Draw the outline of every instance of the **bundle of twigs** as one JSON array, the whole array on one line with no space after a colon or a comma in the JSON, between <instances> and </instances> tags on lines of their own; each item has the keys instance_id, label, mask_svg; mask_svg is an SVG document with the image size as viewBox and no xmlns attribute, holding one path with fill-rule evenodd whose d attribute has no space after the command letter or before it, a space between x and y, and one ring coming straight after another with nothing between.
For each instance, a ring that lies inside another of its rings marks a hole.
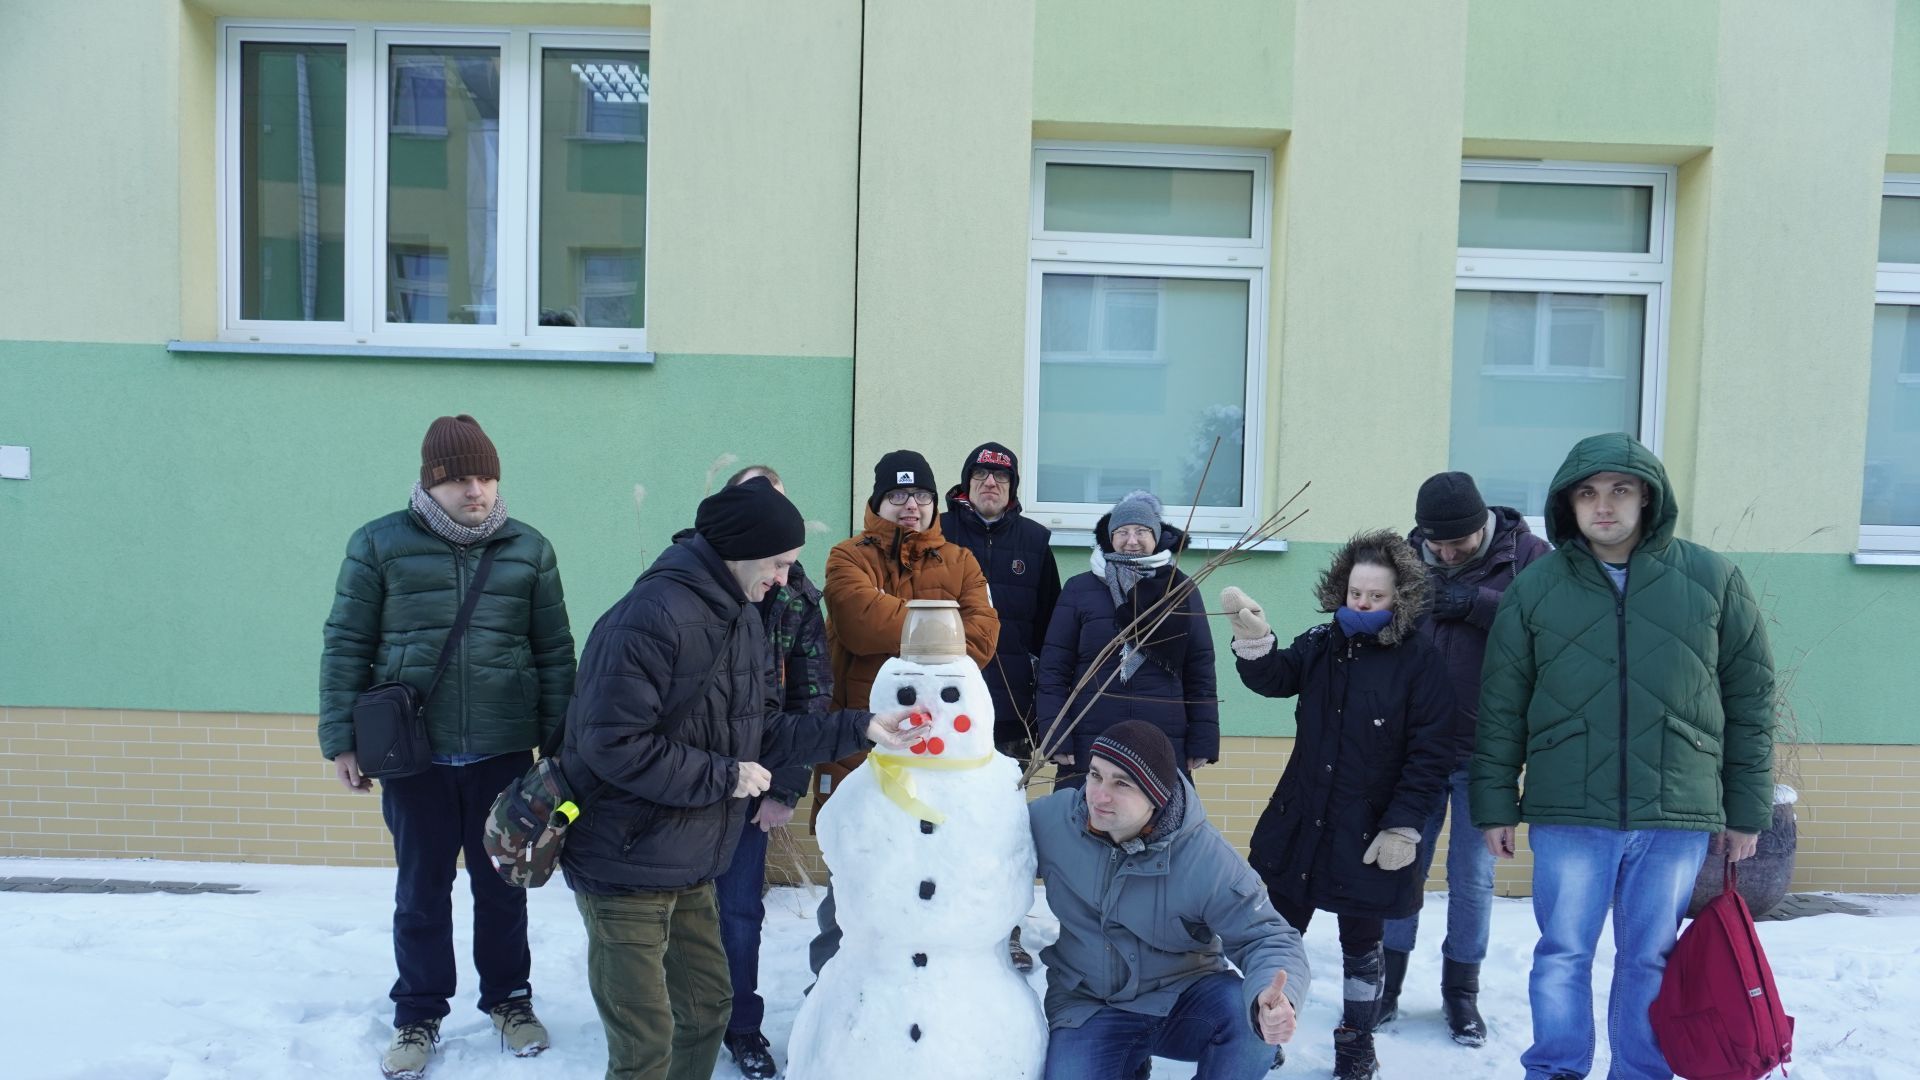
<instances>
[{"instance_id":1,"label":"bundle of twigs","mask_svg":"<svg viewBox=\"0 0 1920 1080\"><path fill-rule=\"evenodd\" d=\"M1034 750L1019 781L1024 789L1067 744L1074 729L1119 673L1117 664L1094 686L1095 676L1128 644L1139 646L1161 639L1156 636L1168 618L1183 613L1188 597L1221 568L1243 561L1248 551L1280 535L1308 512L1292 508L1311 484L1303 483L1277 510L1235 538L1234 542L1176 581L1161 599L1144 610L1097 653L1066 697L1058 718L1045 733L1033 733ZM1190 509L1177 556L1184 552L1197 506ZM1206 474L1203 470L1200 486L1204 487ZM1212 453L1206 468L1211 469Z\"/></svg>"}]
</instances>

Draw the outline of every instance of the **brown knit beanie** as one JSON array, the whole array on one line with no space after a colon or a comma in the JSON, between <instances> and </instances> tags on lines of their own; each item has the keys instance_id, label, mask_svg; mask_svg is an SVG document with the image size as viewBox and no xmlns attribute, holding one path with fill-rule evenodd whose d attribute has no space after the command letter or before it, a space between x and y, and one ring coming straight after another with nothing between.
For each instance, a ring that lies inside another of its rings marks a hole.
<instances>
[{"instance_id":1,"label":"brown knit beanie","mask_svg":"<svg viewBox=\"0 0 1920 1080\"><path fill-rule=\"evenodd\" d=\"M472 416L461 414L457 416L442 416L433 421L422 443L421 486L429 489L448 480L464 476L499 479L501 474L500 462L494 445Z\"/></svg>"}]
</instances>

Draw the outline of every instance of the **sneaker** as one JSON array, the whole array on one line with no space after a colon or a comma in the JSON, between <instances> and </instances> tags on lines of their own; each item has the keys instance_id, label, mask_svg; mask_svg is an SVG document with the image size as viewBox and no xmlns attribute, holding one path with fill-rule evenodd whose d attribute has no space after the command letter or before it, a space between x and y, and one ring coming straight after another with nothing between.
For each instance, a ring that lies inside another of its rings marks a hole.
<instances>
[{"instance_id":1,"label":"sneaker","mask_svg":"<svg viewBox=\"0 0 1920 1080\"><path fill-rule=\"evenodd\" d=\"M768 1041L760 1031L756 1030L742 1033L726 1032L723 1042L743 1077L753 1080L770 1080L778 1074L778 1068L770 1052Z\"/></svg>"},{"instance_id":2,"label":"sneaker","mask_svg":"<svg viewBox=\"0 0 1920 1080\"><path fill-rule=\"evenodd\" d=\"M502 1047L521 1057L534 1057L551 1046L548 1032L535 1015L528 998L515 998L494 1007L488 1012L501 1038Z\"/></svg>"},{"instance_id":3,"label":"sneaker","mask_svg":"<svg viewBox=\"0 0 1920 1080\"><path fill-rule=\"evenodd\" d=\"M393 1037L381 1060L382 1074L390 1080L420 1080L426 1069L435 1045L439 1042L439 1019L428 1019L396 1026Z\"/></svg>"}]
</instances>

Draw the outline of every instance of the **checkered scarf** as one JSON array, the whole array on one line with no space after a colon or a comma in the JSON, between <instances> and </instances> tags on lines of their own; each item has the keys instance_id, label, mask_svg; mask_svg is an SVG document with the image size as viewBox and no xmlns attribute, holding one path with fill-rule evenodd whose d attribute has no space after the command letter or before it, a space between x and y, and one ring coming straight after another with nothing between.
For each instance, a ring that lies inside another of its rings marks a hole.
<instances>
[{"instance_id":1,"label":"checkered scarf","mask_svg":"<svg viewBox=\"0 0 1920 1080\"><path fill-rule=\"evenodd\" d=\"M497 497L490 515L477 527L464 526L448 515L422 486L417 482L413 485L410 497L411 508L435 534L457 546L464 547L486 540L496 532L507 519L507 508L503 497Z\"/></svg>"}]
</instances>

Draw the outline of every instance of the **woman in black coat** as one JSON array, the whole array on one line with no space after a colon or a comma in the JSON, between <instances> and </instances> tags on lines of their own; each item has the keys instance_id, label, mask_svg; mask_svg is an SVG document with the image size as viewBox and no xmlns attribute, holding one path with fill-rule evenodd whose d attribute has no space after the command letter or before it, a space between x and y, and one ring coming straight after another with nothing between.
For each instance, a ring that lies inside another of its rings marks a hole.
<instances>
[{"instance_id":1,"label":"woman in black coat","mask_svg":"<svg viewBox=\"0 0 1920 1080\"><path fill-rule=\"evenodd\" d=\"M1455 703L1442 659L1413 629L1429 591L1429 576L1412 549L1395 532L1383 530L1357 535L1339 551L1315 588L1321 610L1336 615L1279 649L1259 606L1236 587L1224 590L1221 604L1232 621L1237 668L1244 684L1264 697L1298 697L1296 746L1251 839L1249 863L1263 876L1276 910L1303 933L1316 909L1338 915L1347 997L1342 1025L1336 1030L1336 1078L1366 1080L1379 1074L1371 1040L1383 981L1381 943L1385 919L1410 916L1423 899L1417 856L1421 825L1442 800L1453 757Z\"/></svg>"},{"instance_id":2,"label":"woman in black coat","mask_svg":"<svg viewBox=\"0 0 1920 1080\"><path fill-rule=\"evenodd\" d=\"M1219 736L1215 654L1200 597L1173 563L1184 535L1161 521L1161 503L1147 492L1133 492L1096 525L1090 572L1075 576L1061 590L1040 656L1035 709L1036 727L1060 769L1059 787L1081 783L1093 741L1109 727L1125 720L1147 720L1166 734L1186 771L1218 760ZM1157 627L1148 632L1161 600L1184 591L1185 596ZM1118 637L1126 640L1096 667L1095 660Z\"/></svg>"}]
</instances>

